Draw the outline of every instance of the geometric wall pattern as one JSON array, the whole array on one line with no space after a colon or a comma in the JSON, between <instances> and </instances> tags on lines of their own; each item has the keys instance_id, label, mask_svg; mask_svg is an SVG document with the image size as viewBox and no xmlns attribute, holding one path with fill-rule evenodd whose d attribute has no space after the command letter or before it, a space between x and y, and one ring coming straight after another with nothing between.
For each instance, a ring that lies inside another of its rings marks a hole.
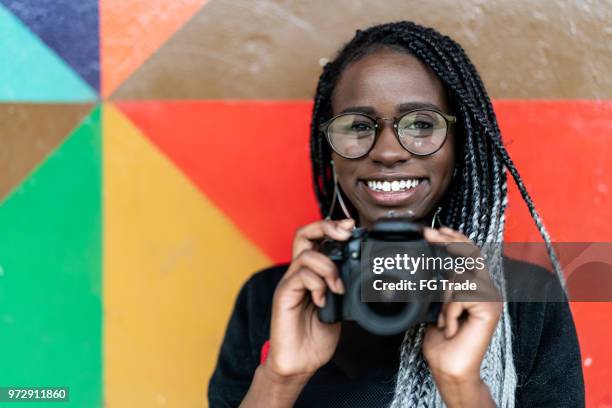
<instances>
[{"instance_id":1,"label":"geometric wall pattern","mask_svg":"<svg viewBox=\"0 0 612 408\"><path fill-rule=\"evenodd\" d=\"M415 1L337 1L332 9L323 1L292 4L276 0L245 2L226 0L0 0L0 291L0 386L70 386L70 404L75 407L205 406L206 388L235 297L245 279L260 268L289 259L291 238L296 228L319 217L311 186L308 140L312 99L322 56L327 58L360 27L404 18L435 27L457 39L473 58L492 96L505 142L554 241L610 241L612 170L612 100L611 58L607 44L609 6L550 1L545 5L524 0L513 1L419 2L419 16L414 16ZM572 303L584 364L588 407L612 406L612 356L608 344L612 311L611 303ZM540 240L515 186L511 184L505 238L516 241Z\"/></svg>"}]
</instances>

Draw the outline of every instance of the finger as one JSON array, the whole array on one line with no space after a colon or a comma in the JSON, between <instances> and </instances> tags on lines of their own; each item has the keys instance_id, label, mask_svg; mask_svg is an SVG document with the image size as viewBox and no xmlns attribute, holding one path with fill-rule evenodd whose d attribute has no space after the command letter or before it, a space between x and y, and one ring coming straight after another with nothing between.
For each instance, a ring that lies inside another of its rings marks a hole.
<instances>
[{"instance_id":1,"label":"finger","mask_svg":"<svg viewBox=\"0 0 612 408\"><path fill-rule=\"evenodd\" d=\"M447 246L447 250L452 254L466 257L476 257L480 256L480 248L469 238L460 232L447 227L443 227L438 231L444 236L449 238L449 242L452 242Z\"/></svg>"},{"instance_id":2,"label":"finger","mask_svg":"<svg viewBox=\"0 0 612 408\"><path fill-rule=\"evenodd\" d=\"M462 279L468 279L477 285L477 291L470 296L470 300L487 301L497 301L501 300L501 294L495 285L486 261L483 256L482 265L475 264L473 268L469 269L469 273L464 275Z\"/></svg>"},{"instance_id":3,"label":"finger","mask_svg":"<svg viewBox=\"0 0 612 408\"><path fill-rule=\"evenodd\" d=\"M423 231L423 235L426 240L431 243L439 243L444 244L452 242L457 242L459 238L443 233L439 230L427 227L425 227Z\"/></svg>"},{"instance_id":4,"label":"finger","mask_svg":"<svg viewBox=\"0 0 612 408\"><path fill-rule=\"evenodd\" d=\"M305 250L311 249L315 246L313 241L320 240L326 237L336 240L341 241L347 240L351 236L351 231L354 225L354 220L350 219L346 219L341 221L324 220L315 222L299 228L296 232L293 244L292 254L292 258L294 258Z\"/></svg>"},{"instance_id":5,"label":"finger","mask_svg":"<svg viewBox=\"0 0 612 408\"><path fill-rule=\"evenodd\" d=\"M438 315L437 325L438 329L443 329L445 325L445 322L443 310L441 309Z\"/></svg>"},{"instance_id":6,"label":"finger","mask_svg":"<svg viewBox=\"0 0 612 408\"><path fill-rule=\"evenodd\" d=\"M319 307L323 307L325 304L325 293L327 286L322 278L308 269L304 268L297 271L297 272L285 280L282 284L280 293L286 293L287 290L294 293L298 292L301 299L305 296L306 292L310 292L313 303ZM298 305L301 303L295 299L290 303L293 305Z\"/></svg>"},{"instance_id":7,"label":"finger","mask_svg":"<svg viewBox=\"0 0 612 408\"><path fill-rule=\"evenodd\" d=\"M348 218L338 221L338 222L340 226L341 227L350 231L352 231L355 227L355 220L350 218Z\"/></svg>"},{"instance_id":8,"label":"finger","mask_svg":"<svg viewBox=\"0 0 612 408\"><path fill-rule=\"evenodd\" d=\"M345 239L350 236L350 234L355 224L354 219L346 219L342 220L322 220L307 225L298 230L298 235L310 240L314 240L323 238L327 236L333 239L340 240Z\"/></svg>"},{"instance_id":9,"label":"finger","mask_svg":"<svg viewBox=\"0 0 612 408\"><path fill-rule=\"evenodd\" d=\"M451 255L474 259L474 263L477 258L482 257L480 249L474 242L464 235L447 227L443 227L438 230L430 228L425 229L425 237L428 242L443 245L445 250Z\"/></svg>"},{"instance_id":10,"label":"finger","mask_svg":"<svg viewBox=\"0 0 612 408\"><path fill-rule=\"evenodd\" d=\"M462 313L464 309L462 302L451 302L446 309L445 317L446 325L445 330L445 334L446 338L452 338L457 333L459 326L459 317Z\"/></svg>"},{"instance_id":11,"label":"finger","mask_svg":"<svg viewBox=\"0 0 612 408\"><path fill-rule=\"evenodd\" d=\"M481 256L479 248L471 241L455 241L446 245L446 249L449 254L466 258L470 258L475 259Z\"/></svg>"},{"instance_id":12,"label":"finger","mask_svg":"<svg viewBox=\"0 0 612 408\"><path fill-rule=\"evenodd\" d=\"M307 290L311 291L311 296L314 304L320 307L324 307L326 299L325 296L327 286L322 278L309 269L303 269L299 272L298 276L302 281Z\"/></svg>"},{"instance_id":13,"label":"finger","mask_svg":"<svg viewBox=\"0 0 612 408\"><path fill-rule=\"evenodd\" d=\"M432 228L428 227L424 227L423 230L423 234L426 240L431 242L432 241L440 241L443 237L440 232L439 230Z\"/></svg>"},{"instance_id":14,"label":"finger","mask_svg":"<svg viewBox=\"0 0 612 408\"><path fill-rule=\"evenodd\" d=\"M440 313L441 327L442 328L446 327L448 323L446 316L447 310L449 305L453 303L454 293L452 289L447 289L441 292L441 299L442 305Z\"/></svg>"},{"instance_id":15,"label":"finger","mask_svg":"<svg viewBox=\"0 0 612 408\"><path fill-rule=\"evenodd\" d=\"M478 296L471 296L471 300L474 300L488 302L502 301L502 295L496 286L487 270L486 272L475 276L473 280L476 284L478 289L475 295Z\"/></svg>"},{"instance_id":16,"label":"finger","mask_svg":"<svg viewBox=\"0 0 612 408\"><path fill-rule=\"evenodd\" d=\"M441 330L442 329L446 326L446 319L445 317L447 308L449 303L443 303L438 317L438 326Z\"/></svg>"},{"instance_id":17,"label":"finger","mask_svg":"<svg viewBox=\"0 0 612 408\"><path fill-rule=\"evenodd\" d=\"M293 261L292 266L297 270L304 268L308 269L322 277L333 292L340 294L344 293L344 286L338 272L336 265L325 255L313 250L305 250Z\"/></svg>"},{"instance_id":18,"label":"finger","mask_svg":"<svg viewBox=\"0 0 612 408\"><path fill-rule=\"evenodd\" d=\"M444 226L439 229L440 233L460 239L469 240L464 234L451 228Z\"/></svg>"},{"instance_id":19,"label":"finger","mask_svg":"<svg viewBox=\"0 0 612 408\"><path fill-rule=\"evenodd\" d=\"M444 303L445 304L451 303L453 299L453 296L454 294L452 289L447 289L443 291L442 296L442 300ZM450 280L448 281L453 282L452 275Z\"/></svg>"},{"instance_id":20,"label":"finger","mask_svg":"<svg viewBox=\"0 0 612 408\"><path fill-rule=\"evenodd\" d=\"M466 324L478 325L480 329L487 333L492 333L494 330L499 320L503 307L502 302L461 302L463 310L467 311L468 317Z\"/></svg>"},{"instance_id":21,"label":"finger","mask_svg":"<svg viewBox=\"0 0 612 408\"><path fill-rule=\"evenodd\" d=\"M453 230L447 227L441 227L440 229L436 229L428 227L424 227L424 235L426 234L430 236L434 241L451 242L463 242L472 243L474 242L462 233L458 231Z\"/></svg>"}]
</instances>

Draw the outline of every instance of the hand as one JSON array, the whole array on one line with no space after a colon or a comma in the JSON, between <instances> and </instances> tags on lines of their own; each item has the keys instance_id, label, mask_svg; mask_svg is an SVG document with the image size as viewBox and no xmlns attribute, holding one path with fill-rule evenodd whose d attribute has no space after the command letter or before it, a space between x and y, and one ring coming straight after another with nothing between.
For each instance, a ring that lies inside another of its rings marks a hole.
<instances>
[{"instance_id":1,"label":"hand","mask_svg":"<svg viewBox=\"0 0 612 408\"><path fill-rule=\"evenodd\" d=\"M427 328L422 347L422 351L428 363L433 376L448 406L450 400L457 397L449 390L456 390L460 388L472 393L482 393L483 387L488 391L480 377L480 367L486 351L498 322L502 311L502 304L498 301L475 301L475 295L470 295L469 299L455 299L452 292L445 292L445 301L436 325L432 325ZM471 240L461 233L445 227L438 230L426 228L424 235L427 241L433 243L446 243L446 250L453 255L471 257L481 256L478 248ZM479 293L489 299L500 299L492 295L496 292L487 269L483 268L475 272L473 281L477 283ZM445 397L445 390L449 391Z\"/></svg>"},{"instance_id":2,"label":"hand","mask_svg":"<svg viewBox=\"0 0 612 408\"><path fill-rule=\"evenodd\" d=\"M319 368L330 360L336 348L340 333L340 323L330 324L322 323L317 316L317 307L324 307L326 288L339 295L345 291L335 264L326 256L314 250L315 241L328 237L335 240L344 241L350 237L354 222L351 218L340 221L318 221L300 228L294 238L292 262L276 288L273 299L270 346L269 353L263 368L279 378L304 377L308 378Z\"/></svg>"}]
</instances>

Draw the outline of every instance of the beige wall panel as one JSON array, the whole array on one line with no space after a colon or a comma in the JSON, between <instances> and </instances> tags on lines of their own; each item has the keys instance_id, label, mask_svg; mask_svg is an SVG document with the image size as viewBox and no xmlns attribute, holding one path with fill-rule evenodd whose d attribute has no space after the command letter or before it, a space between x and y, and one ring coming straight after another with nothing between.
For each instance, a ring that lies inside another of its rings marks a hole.
<instances>
[{"instance_id":1,"label":"beige wall panel","mask_svg":"<svg viewBox=\"0 0 612 408\"><path fill-rule=\"evenodd\" d=\"M385 1L364 0L262 1L212 0L137 71L113 96L119 99L185 98L312 98L320 71L319 58L332 56L342 43L348 41L356 30L373 24L405 19L432 26L457 40L469 52L493 98L609 98L612 93L612 79L608 69L612 65L610 13L610 2L570 1L491 0Z\"/></svg>"}]
</instances>

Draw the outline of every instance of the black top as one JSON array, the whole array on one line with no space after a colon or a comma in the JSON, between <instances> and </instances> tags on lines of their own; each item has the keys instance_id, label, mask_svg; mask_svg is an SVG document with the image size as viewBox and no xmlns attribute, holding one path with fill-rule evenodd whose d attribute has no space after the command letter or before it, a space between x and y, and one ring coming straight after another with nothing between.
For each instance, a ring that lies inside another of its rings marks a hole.
<instances>
[{"instance_id":1,"label":"black top","mask_svg":"<svg viewBox=\"0 0 612 408\"><path fill-rule=\"evenodd\" d=\"M584 387L580 352L574 324L569 306L566 302L513 303L508 302L512 326L514 360L518 378L515 407L553 407L557 408L584 407ZM392 399L399 360L399 348L403 335L384 337L371 335L352 322L343 322L340 342L333 358L313 375L296 401L295 407L388 407ZM289 265L279 265L256 273L242 286L228 325L215 370L209 384L208 397L211 408L237 407L245 396L260 360L260 351L270 332L271 302L276 285ZM508 290L519 290L520 276L545 280L555 279L544 269L532 264L504 258L505 274L513 274L512 284L508 284Z\"/></svg>"}]
</instances>

